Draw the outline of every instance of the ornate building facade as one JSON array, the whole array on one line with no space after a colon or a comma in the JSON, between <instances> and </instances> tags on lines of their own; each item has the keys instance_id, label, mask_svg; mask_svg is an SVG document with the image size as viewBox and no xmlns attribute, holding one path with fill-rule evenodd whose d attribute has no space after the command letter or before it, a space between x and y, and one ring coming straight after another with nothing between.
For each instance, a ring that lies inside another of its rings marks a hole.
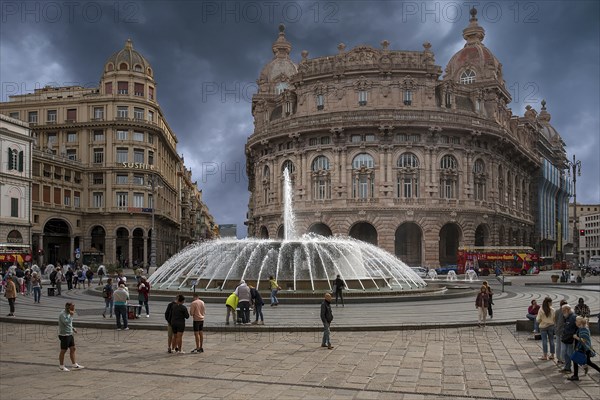
<instances>
[{"instance_id":1,"label":"ornate building facade","mask_svg":"<svg viewBox=\"0 0 600 400\"><path fill-rule=\"evenodd\" d=\"M250 237L283 237L282 214L283 207L282 172L287 167L292 175L297 228L301 233L313 232L325 235L347 235L379 245L411 265L435 266L455 263L458 246L539 246L542 240L555 245L542 248L549 254L556 251L557 233L555 229L541 232L541 221L550 221L555 226L566 226L567 213L557 214L556 210L567 210L568 186L562 177L552 190L544 191L543 159L559 172L565 170L566 160L563 141L549 123L551 117L544 107L539 116L532 108L522 117L513 115L508 105L511 101L502 73L502 64L482 42L485 34L472 9L469 26L462 31L466 45L451 58L444 71L435 62L430 43L424 43L422 51L391 51L389 42L383 41L380 49L363 45L347 51L345 44L338 45L338 54L311 59L304 50L298 65L290 59L291 44L287 41L283 25L272 48L275 57L261 71L252 104L255 128L246 145L250 197L247 223Z\"/></svg>"},{"instance_id":2,"label":"ornate building facade","mask_svg":"<svg viewBox=\"0 0 600 400\"><path fill-rule=\"evenodd\" d=\"M99 88L67 87L45 87L30 94L11 96L8 102L0 103L0 113L28 122L34 138L31 193L32 211L32 246L38 263L71 260L79 256L85 262L94 261L125 266L146 265L151 263L152 237L156 231L155 252L158 265L189 243L203 238L202 233L210 234L208 225L213 222L196 183L191 181L191 174L176 150L177 138L167 122L158 102L154 72L148 61L134 49L130 39L123 49L115 53L105 62Z\"/></svg>"}]
</instances>

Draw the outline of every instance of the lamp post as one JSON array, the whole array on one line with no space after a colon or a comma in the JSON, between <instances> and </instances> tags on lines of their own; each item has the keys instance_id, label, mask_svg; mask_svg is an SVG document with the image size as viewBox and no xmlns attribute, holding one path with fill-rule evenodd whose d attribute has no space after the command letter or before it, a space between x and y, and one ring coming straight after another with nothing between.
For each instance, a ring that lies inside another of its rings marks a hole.
<instances>
[{"instance_id":1,"label":"lamp post","mask_svg":"<svg viewBox=\"0 0 600 400\"><path fill-rule=\"evenodd\" d=\"M153 272L156 268L156 241L155 218L156 199L154 195L160 187L159 185L160 179L157 175L150 175L148 179L152 193L153 198L151 213L151 226L152 234L151 239L150 262L150 266Z\"/></svg>"},{"instance_id":2,"label":"lamp post","mask_svg":"<svg viewBox=\"0 0 600 400\"><path fill-rule=\"evenodd\" d=\"M579 264L579 236L577 215L576 198L576 186L577 176L581 176L581 161L576 159L575 155L573 155L573 161L567 161L568 170L570 176L572 169L573 183L574 212L573 235L573 252L576 258L576 266L580 265Z\"/></svg>"}]
</instances>

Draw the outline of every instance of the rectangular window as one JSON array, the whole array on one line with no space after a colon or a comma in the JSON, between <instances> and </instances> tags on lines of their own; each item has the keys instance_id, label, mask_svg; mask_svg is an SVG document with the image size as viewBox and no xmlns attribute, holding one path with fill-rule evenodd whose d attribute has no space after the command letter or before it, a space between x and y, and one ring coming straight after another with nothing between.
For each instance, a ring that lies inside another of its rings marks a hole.
<instances>
[{"instance_id":1,"label":"rectangular window","mask_svg":"<svg viewBox=\"0 0 600 400\"><path fill-rule=\"evenodd\" d=\"M358 92L358 101L360 106L363 106L367 104L367 91L362 90Z\"/></svg>"},{"instance_id":2,"label":"rectangular window","mask_svg":"<svg viewBox=\"0 0 600 400\"><path fill-rule=\"evenodd\" d=\"M150 165L154 165L154 152L150 151L148 153L148 164Z\"/></svg>"},{"instance_id":3,"label":"rectangular window","mask_svg":"<svg viewBox=\"0 0 600 400\"><path fill-rule=\"evenodd\" d=\"M142 132L134 132L133 135L133 139L134 141L143 142L144 140L144 133Z\"/></svg>"},{"instance_id":4,"label":"rectangular window","mask_svg":"<svg viewBox=\"0 0 600 400\"><path fill-rule=\"evenodd\" d=\"M144 120L144 110L145 109L141 108L134 107L134 119L139 120Z\"/></svg>"},{"instance_id":5,"label":"rectangular window","mask_svg":"<svg viewBox=\"0 0 600 400\"><path fill-rule=\"evenodd\" d=\"M77 132L68 132L67 135L67 142L68 142L72 143L77 142Z\"/></svg>"},{"instance_id":6,"label":"rectangular window","mask_svg":"<svg viewBox=\"0 0 600 400\"><path fill-rule=\"evenodd\" d=\"M67 109L67 119L66 117L67 122L75 122L77 119L77 110L75 109Z\"/></svg>"},{"instance_id":7,"label":"rectangular window","mask_svg":"<svg viewBox=\"0 0 600 400\"><path fill-rule=\"evenodd\" d=\"M322 145L326 145L330 144L330 137L326 136L327 137L321 137L321 143Z\"/></svg>"},{"instance_id":8,"label":"rectangular window","mask_svg":"<svg viewBox=\"0 0 600 400\"><path fill-rule=\"evenodd\" d=\"M19 199L17 198L11 198L11 217L19 218Z\"/></svg>"},{"instance_id":9,"label":"rectangular window","mask_svg":"<svg viewBox=\"0 0 600 400\"><path fill-rule=\"evenodd\" d=\"M43 202L46 203L50 203L50 194L51 190L50 186L44 186L43 189Z\"/></svg>"},{"instance_id":10,"label":"rectangular window","mask_svg":"<svg viewBox=\"0 0 600 400\"><path fill-rule=\"evenodd\" d=\"M73 202L73 206L76 208L80 208L80 192L76 191L74 191Z\"/></svg>"},{"instance_id":11,"label":"rectangular window","mask_svg":"<svg viewBox=\"0 0 600 400\"><path fill-rule=\"evenodd\" d=\"M54 146L57 142L57 134L55 133L48 133L47 139L48 145L48 147L50 147Z\"/></svg>"},{"instance_id":12,"label":"rectangular window","mask_svg":"<svg viewBox=\"0 0 600 400\"><path fill-rule=\"evenodd\" d=\"M31 111L33 112L28 112L28 122L31 123L37 123L38 121L38 115L37 111Z\"/></svg>"},{"instance_id":13,"label":"rectangular window","mask_svg":"<svg viewBox=\"0 0 600 400\"><path fill-rule=\"evenodd\" d=\"M17 119L20 119L20 114L17 110L17 112L10 112L9 115L11 118Z\"/></svg>"},{"instance_id":14,"label":"rectangular window","mask_svg":"<svg viewBox=\"0 0 600 400\"><path fill-rule=\"evenodd\" d=\"M316 98L317 109L319 110L323 110L324 108L324 97L322 94L318 94Z\"/></svg>"},{"instance_id":15,"label":"rectangular window","mask_svg":"<svg viewBox=\"0 0 600 400\"><path fill-rule=\"evenodd\" d=\"M117 192L116 195L116 203L118 208L127 208L128 206L128 193L126 192Z\"/></svg>"},{"instance_id":16,"label":"rectangular window","mask_svg":"<svg viewBox=\"0 0 600 400\"><path fill-rule=\"evenodd\" d=\"M39 190L40 188L39 184L33 183L32 186L32 201L35 202L39 202L40 200Z\"/></svg>"},{"instance_id":17,"label":"rectangular window","mask_svg":"<svg viewBox=\"0 0 600 400\"><path fill-rule=\"evenodd\" d=\"M139 208L143 208L144 206L144 194L142 193L134 193L133 196L133 207Z\"/></svg>"},{"instance_id":18,"label":"rectangular window","mask_svg":"<svg viewBox=\"0 0 600 400\"><path fill-rule=\"evenodd\" d=\"M144 96L144 84L140 83L134 83L134 95L137 96Z\"/></svg>"},{"instance_id":19,"label":"rectangular window","mask_svg":"<svg viewBox=\"0 0 600 400\"><path fill-rule=\"evenodd\" d=\"M154 112L152 111L148 111L148 121L150 122L154 122Z\"/></svg>"},{"instance_id":20,"label":"rectangular window","mask_svg":"<svg viewBox=\"0 0 600 400\"><path fill-rule=\"evenodd\" d=\"M70 170L65 169L64 180L64 181L69 182L71 181L71 175L72 171Z\"/></svg>"},{"instance_id":21,"label":"rectangular window","mask_svg":"<svg viewBox=\"0 0 600 400\"><path fill-rule=\"evenodd\" d=\"M104 174L102 173L93 173L93 184L98 185L104 184Z\"/></svg>"},{"instance_id":22,"label":"rectangular window","mask_svg":"<svg viewBox=\"0 0 600 400\"><path fill-rule=\"evenodd\" d=\"M94 107L93 112L94 117L93 115L94 120L103 120L104 118L104 107Z\"/></svg>"},{"instance_id":23,"label":"rectangular window","mask_svg":"<svg viewBox=\"0 0 600 400\"><path fill-rule=\"evenodd\" d=\"M47 113L47 123L56 123L57 119L57 110L48 110Z\"/></svg>"},{"instance_id":24,"label":"rectangular window","mask_svg":"<svg viewBox=\"0 0 600 400\"><path fill-rule=\"evenodd\" d=\"M67 158L70 160L76 161L77 159L77 150L75 149L68 149L66 153Z\"/></svg>"},{"instance_id":25,"label":"rectangular window","mask_svg":"<svg viewBox=\"0 0 600 400\"><path fill-rule=\"evenodd\" d=\"M148 133L148 143L153 144L154 140L154 135L152 133Z\"/></svg>"},{"instance_id":26,"label":"rectangular window","mask_svg":"<svg viewBox=\"0 0 600 400\"><path fill-rule=\"evenodd\" d=\"M117 174L116 179L116 184L127 184L128 182L128 175L126 174Z\"/></svg>"},{"instance_id":27,"label":"rectangular window","mask_svg":"<svg viewBox=\"0 0 600 400\"><path fill-rule=\"evenodd\" d=\"M412 101L413 95L411 90L405 90L404 93L404 104L407 105L411 105L412 103Z\"/></svg>"},{"instance_id":28,"label":"rectangular window","mask_svg":"<svg viewBox=\"0 0 600 400\"><path fill-rule=\"evenodd\" d=\"M63 204L66 206L70 206L71 202L71 191L65 189L64 192L64 200Z\"/></svg>"},{"instance_id":29,"label":"rectangular window","mask_svg":"<svg viewBox=\"0 0 600 400\"><path fill-rule=\"evenodd\" d=\"M120 163L127 162L128 162L128 149L126 148L119 148L117 149L116 158L116 162Z\"/></svg>"},{"instance_id":30,"label":"rectangular window","mask_svg":"<svg viewBox=\"0 0 600 400\"><path fill-rule=\"evenodd\" d=\"M54 188L54 198L53 200L54 204L59 205L62 203L61 200L61 189L59 188Z\"/></svg>"},{"instance_id":31,"label":"rectangular window","mask_svg":"<svg viewBox=\"0 0 600 400\"><path fill-rule=\"evenodd\" d=\"M105 83L105 94L110 95L114 94L113 93L113 87L112 82L109 82Z\"/></svg>"},{"instance_id":32,"label":"rectangular window","mask_svg":"<svg viewBox=\"0 0 600 400\"><path fill-rule=\"evenodd\" d=\"M374 142L375 140L375 135L371 134L367 134L366 136L365 134L365 141L368 142Z\"/></svg>"},{"instance_id":33,"label":"rectangular window","mask_svg":"<svg viewBox=\"0 0 600 400\"><path fill-rule=\"evenodd\" d=\"M149 87L148 90L148 97L150 100L154 100L154 89L153 87Z\"/></svg>"},{"instance_id":34,"label":"rectangular window","mask_svg":"<svg viewBox=\"0 0 600 400\"><path fill-rule=\"evenodd\" d=\"M117 140L127 140L128 135L128 131L124 130L117 130Z\"/></svg>"},{"instance_id":35,"label":"rectangular window","mask_svg":"<svg viewBox=\"0 0 600 400\"><path fill-rule=\"evenodd\" d=\"M118 86L118 94L128 94L128 82L126 81L118 81L117 88Z\"/></svg>"},{"instance_id":36,"label":"rectangular window","mask_svg":"<svg viewBox=\"0 0 600 400\"><path fill-rule=\"evenodd\" d=\"M362 139L361 135L352 135L351 138L351 142L354 143L358 143L362 141Z\"/></svg>"},{"instance_id":37,"label":"rectangular window","mask_svg":"<svg viewBox=\"0 0 600 400\"><path fill-rule=\"evenodd\" d=\"M103 192L93 192L92 197L92 207L95 208L102 208L103 206L104 201L103 200Z\"/></svg>"},{"instance_id":38,"label":"rectangular window","mask_svg":"<svg viewBox=\"0 0 600 400\"><path fill-rule=\"evenodd\" d=\"M104 131L100 130L95 130L93 134L94 135L93 139L97 142L104 142L105 138L104 137Z\"/></svg>"},{"instance_id":39,"label":"rectangular window","mask_svg":"<svg viewBox=\"0 0 600 400\"><path fill-rule=\"evenodd\" d=\"M128 107L126 106L117 106L117 118L121 118L124 119L128 118Z\"/></svg>"},{"instance_id":40,"label":"rectangular window","mask_svg":"<svg viewBox=\"0 0 600 400\"><path fill-rule=\"evenodd\" d=\"M144 150L136 149L134 149L134 162L137 163L144 163Z\"/></svg>"},{"instance_id":41,"label":"rectangular window","mask_svg":"<svg viewBox=\"0 0 600 400\"><path fill-rule=\"evenodd\" d=\"M154 207L154 203L153 196L152 194L148 194L148 207L152 209Z\"/></svg>"},{"instance_id":42,"label":"rectangular window","mask_svg":"<svg viewBox=\"0 0 600 400\"><path fill-rule=\"evenodd\" d=\"M404 197L407 198L411 198L412 196L412 179L410 178L404 178Z\"/></svg>"},{"instance_id":43,"label":"rectangular window","mask_svg":"<svg viewBox=\"0 0 600 400\"><path fill-rule=\"evenodd\" d=\"M95 148L94 150L93 159L93 163L98 164L102 164L104 161L104 149L102 148Z\"/></svg>"},{"instance_id":44,"label":"rectangular window","mask_svg":"<svg viewBox=\"0 0 600 400\"><path fill-rule=\"evenodd\" d=\"M319 141L318 138L310 138L309 140L309 144L310 146L314 146L318 145Z\"/></svg>"},{"instance_id":45,"label":"rectangular window","mask_svg":"<svg viewBox=\"0 0 600 400\"><path fill-rule=\"evenodd\" d=\"M133 179L133 183L136 185L144 185L144 176L142 175L134 175Z\"/></svg>"}]
</instances>

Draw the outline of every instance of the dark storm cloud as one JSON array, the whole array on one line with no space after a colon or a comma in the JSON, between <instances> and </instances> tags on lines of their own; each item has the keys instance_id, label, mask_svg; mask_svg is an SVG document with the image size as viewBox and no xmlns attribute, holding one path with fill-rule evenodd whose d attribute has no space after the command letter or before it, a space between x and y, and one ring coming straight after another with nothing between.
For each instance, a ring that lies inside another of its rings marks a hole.
<instances>
[{"instance_id":1,"label":"dark storm cloud","mask_svg":"<svg viewBox=\"0 0 600 400\"><path fill-rule=\"evenodd\" d=\"M97 85L106 58L123 47L126 38L132 38L135 47L154 67L158 99L169 123L178 137L178 149L203 191L203 197L219 223L238 223L238 232L245 235L244 222L248 200L244 145L253 128L250 103L261 68L272 59L271 45L277 37L279 22L286 24L286 37L293 44L292 59L298 63L301 50L308 50L311 58L337 53L337 44L344 41L348 50L360 43L378 47L383 39L389 40L393 49L422 50L423 41L430 41L438 64L444 68L450 57L464 45L462 30L468 25L469 7L474 2L346 1L268 2L236 1L163 1L79 2L72 12L66 9L67 2L17 2L3 1L0 48L2 99L16 91L23 93L48 83ZM479 23L486 29L485 43L503 64L504 79L513 98L512 112L521 116L527 103L539 111L541 99L546 99L553 124L566 142L569 159L574 152L583 163L583 174L578 181L578 201L600 203L599 81L599 5L596 1L507 2L477 1ZM47 4L62 6L59 18Z\"/></svg>"}]
</instances>

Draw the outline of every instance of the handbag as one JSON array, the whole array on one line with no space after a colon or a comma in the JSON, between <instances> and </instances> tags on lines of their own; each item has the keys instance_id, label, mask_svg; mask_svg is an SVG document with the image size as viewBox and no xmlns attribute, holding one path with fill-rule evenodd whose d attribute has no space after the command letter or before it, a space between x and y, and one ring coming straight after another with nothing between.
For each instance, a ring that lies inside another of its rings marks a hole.
<instances>
[{"instance_id":1,"label":"handbag","mask_svg":"<svg viewBox=\"0 0 600 400\"><path fill-rule=\"evenodd\" d=\"M587 357L585 353L581 351L575 351L571 356L571 360L576 363L580 365L586 365L587 363Z\"/></svg>"}]
</instances>

